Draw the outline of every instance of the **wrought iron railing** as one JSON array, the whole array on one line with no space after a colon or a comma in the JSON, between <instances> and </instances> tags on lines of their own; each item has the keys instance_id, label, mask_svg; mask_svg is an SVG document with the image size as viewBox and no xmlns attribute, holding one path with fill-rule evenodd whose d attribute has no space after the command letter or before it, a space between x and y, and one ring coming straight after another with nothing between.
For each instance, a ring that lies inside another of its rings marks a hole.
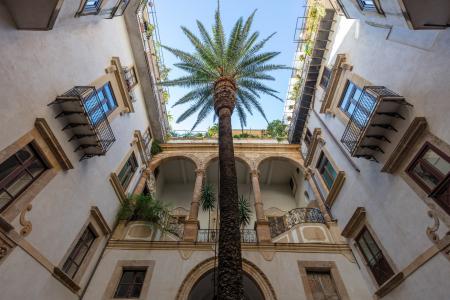
<instances>
[{"instance_id":1,"label":"wrought iron railing","mask_svg":"<svg viewBox=\"0 0 450 300\"><path fill-rule=\"evenodd\" d=\"M365 86L353 111L348 122L341 140L346 149L354 156L357 149L363 139L369 125L375 126L388 129L393 128L389 123L375 124L371 124L374 115L381 101L389 102L393 102L410 105L405 101L403 97L397 94L383 86ZM379 115L383 115L391 117L398 117L404 119L396 112L384 111L376 113Z\"/></svg>"},{"instance_id":2,"label":"wrought iron railing","mask_svg":"<svg viewBox=\"0 0 450 300\"><path fill-rule=\"evenodd\" d=\"M48 106L57 105L62 109L55 118L65 117L67 122L63 130L71 129L73 134L69 141L74 140L78 140L78 146L74 151L82 150L83 154L80 160L86 159L98 155L104 155L115 141L115 137L111 128L106 114L100 101L95 87L91 86L76 86L60 96Z\"/></svg>"},{"instance_id":3,"label":"wrought iron railing","mask_svg":"<svg viewBox=\"0 0 450 300\"><path fill-rule=\"evenodd\" d=\"M198 232L197 238L197 242L207 242L214 243L218 241L219 231L218 229L199 229ZM245 229L241 230L241 242L244 243L257 243L257 237L256 230L250 229Z\"/></svg>"},{"instance_id":4,"label":"wrought iron railing","mask_svg":"<svg viewBox=\"0 0 450 300\"><path fill-rule=\"evenodd\" d=\"M183 238L184 230L184 224L180 223L171 223L167 225L166 230L176 236L181 239Z\"/></svg>"},{"instance_id":5,"label":"wrought iron railing","mask_svg":"<svg viewBox=\"0 0 450 300\"><path fill-rule=\"evenodd\" d=\"M325 221L322 212L317 208L295 208L287 213L286 216L286 220L287 228L289 229L298 224L305 223L325 223Z\"/></svg>"}]
</instances>

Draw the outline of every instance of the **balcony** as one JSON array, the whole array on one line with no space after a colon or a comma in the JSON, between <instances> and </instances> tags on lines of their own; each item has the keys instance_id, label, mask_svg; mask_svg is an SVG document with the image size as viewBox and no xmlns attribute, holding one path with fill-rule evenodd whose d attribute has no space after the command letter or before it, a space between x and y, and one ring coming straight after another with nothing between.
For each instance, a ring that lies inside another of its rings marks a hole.
<instances>
[{"instance_id":1,"label":"balcony","mask_svg":"<svg viewBox=\"0 0 450 300\"><path fill-rule=\"evenodd\" d=\"M80 161L95 156L105 155L108 150L115 141L115 138L106 115L103 109L95 88L91 86L76 86L65 93L57 97L49 106L55 106L59 111L55 119L64 119L65 123L62 131L70 130L72 135L69 141L73 141L76 145L75 151L81 151L81 156Z\"/></svg>"},{"instance_id":2,"label":"balcony","mask_svg":"<svg viewBox=\"0 0 450 300\"><path fill-rule=\"evenodd\" d=\"M277 217L282 221L274 222L269 218L269 225L272 238L274 238L288 231L297 225L305 223L320 223L324 224L325 222L324 218L319 208L309 208L303 207L301 208L296 208L291 210L281 217Z\"/></svg>"},{"instance_id":3,"label":"balcony","mask_svg":"<svg viewBox=\"0 0 450 300\"><path fill-rule=\"evenodd\" d=\"M305 9L305 14L300 26L297 24L296 34L299 38L295 62L291 80L293 83L289 88L289 98L295 103L292 113L289 109L289 114L292 114L290 127L288 136L290 143L299 143L305 127L311 105L323 59L325 54L328 49L329 39L333 27L335 12L333 9L324 9L324 13L323 17L319 17L319 7L310 6ZM289 108L293 105L289 105Z\"/></svg>"},{"instance_id":4,"label":"balcony","mask_svg":"<svg viewBox=\"0 0 450 300\"><path fill-rule=\"evenodd\" d=\"M198 232L197 238L197 242L210 243L214 243L218 242L219 230L217 229L199 229ZM257 243L257 238L256 231L252 229L242 229L241 232L241 242L244 243Z\"/></svg>"},{"instance_id":5,"label":"balcony","mask_svg":"<svg viewBox=\"0 0 450 300\"><path fill-rule=\"evenodd\" d=\"M351 115L341 140L343 144L353 157L364 158L378 162L377 155L384 153L383 146L386 143L391 143L389 136L398 131L395 126L398 120L406 120L402 113L405 106L412 106L401 96L395 93L383 86L365 86L363 91Z\"/></svg>"}]
</instances>

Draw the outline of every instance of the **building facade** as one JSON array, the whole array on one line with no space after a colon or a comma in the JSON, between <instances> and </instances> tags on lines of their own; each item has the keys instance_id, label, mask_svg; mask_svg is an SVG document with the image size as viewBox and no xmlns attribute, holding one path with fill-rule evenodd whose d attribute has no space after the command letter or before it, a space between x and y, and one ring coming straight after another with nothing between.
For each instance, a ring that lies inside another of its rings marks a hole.
<instances>
[{"instance_id":1,"label":"building facade","mask_svg":"<svg viewBox=\"0 0 450 300\"><path fill-rule=\"evenodd\" d=\"M64 1L5 1L0 5L1 75L0 85L5 101L0 113L0 299L213 299L216 271L219 210L202 208L202 188L208 184L217 198L219 176L217 138L168 135L169 131L164 91L156 84L166 76L159 44L154 1ZM284 120L289 126L289 142L266 139L265 131L246 130L235 142L238 193L250 206L250 221L241 228L245 296L249 299L446 299L450 291L446 283L450 277L449 236L450 136L448 132L450 31L446 29L444 8L432 20L416 1L309 1L297 30L299 43ZM121 220L117 213L131 195L151 195L169 208L165 226L140 220Z\"/></svg>"}]
</instances>

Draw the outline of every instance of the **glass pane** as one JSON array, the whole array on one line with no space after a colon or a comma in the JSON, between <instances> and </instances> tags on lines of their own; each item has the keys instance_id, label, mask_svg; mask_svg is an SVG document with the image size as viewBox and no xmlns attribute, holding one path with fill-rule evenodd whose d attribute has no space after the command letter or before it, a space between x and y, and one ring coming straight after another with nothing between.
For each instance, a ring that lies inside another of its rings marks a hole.
<instances>
[{"instance_id":1,"label":"glass pane","mask_svg":"<svg viewBox=\"0 0 450 300\"><path fill-rule=\"evenodd\" d=\"M79 249L74 258L75 263L79 265L80 265L84 258L88 250L88 247L85 245L81 245Z\"/></svg>"},{"instance_id":2,"label":"glass pane","mask_svg":"<svg viewBox=\"0 0 450 300\"><path fill-rule=\"evenodd\" d=\"M35 160L32 164L28 166L28 170L32 175L35 178L39 176L45 169L45 167L41 161L37 160Z\"/></svg>"},{"instance_id":3,"label":"glass pane","mask_svg":"<svg viewBox=\"0 0 450 300\"><path fill-rule=\"evenodd\" d=\"M138 271L137 273L136 271L135 282L136 283L143 283L145 276L145 271Z\"/></svg>"},{"instance_id":4,"label":"glass pane","mask_svg":"<svg viewBox=\"0 0 450 300\"><path fill-rule=\"evenodd\" d=\"M346 91L340 105L340 108L345 111L347 107L354 84L350 82L349 81L346 90Z\"/></svg>"},{"instance_id":5,"label":"glass pane","mask_svg":"<svg viewBox=\"0 0 450 300\"><path fill-rule=\"evenodd\" d=\"M29 174L25 172L21 172L17 177L13 183L8 187L7 186L7 191L14 197L15 197L25 189L33 180L33 179Z\"/></svg>"},{"instance_id":6,"label":"glass pane","mask_svg":"<svg viewBox=\"0 0 450 300\"><path fill-rule=\"evenodd\" d=\"M27 146L17 152L17 155L22 162L23 162L29 159L33 156L33 154L30 149L29 146Z\"/></svg>"},{"instance_id":7,"label":"glass pane","mask_svg":"<svg viewBox=\"0 0 450 300\"><path fill-rule=\"evenodd\" d=\"M142 285L140 284L136 284L138 285L134 285L131 291L130 297L137 298L140 296Z\"/></svg>"},{"instance_id":8,"label":"glass pane","mask_svg":"<svg viewBox=\"0 0 450 300\"><path fill-rule=\"evenodd\" d=\"M352 115L353 112L355 108L356 107L354 103L352 102L348 108L347 111L348 115Z\"/></svg>"},{"instance_id":9,"label":"glass pane","mask_svg":"<svg viewBox=\"0 0 450 300\"><path fill-rule=\"evenodd\" d=\"M16 157L14 156L13 156L9 158L1 164L0 165L0 180L2 180L5 178L15 170L15 169L20 167L20 163Z\"/></svg>"},{"instance_id":10,"label":"glass pane","mask_svg":"<svg viewBox=\"0 0 450 300\"><path fill-rule=\"evenodd\" d=\"M355 91L352 98L355 100L356 100L356 102L358 101L361 95L362 92L363 91L355 86Z\"/></svg>"},{"instance_id":11,"label":"glass pane","mask_svg":"<svg viewBox=\"0 0 450 300\"><path fill-rule=\"evenodd\" d=\"M0 194L0 210L1 210L13 199L5 191L1 191Z\"/></svg>"},{"instance_id":12,"label":"glass pane","mask_svg":"<svg viewBox=\"0 0 450 300\"><path fill-rule=\"evenodd\" d=\"M134 276L134 272L132 271L123 271L122 277L120 281L121 284L124 284L133 283Z\"/></svg>"},{"instance_id":13,"label":"glass pane","mask_svg":"<svg viewBox=\"0 0 450 300\"><path fill-rule=\"evenodd\" d=\"M374 258L365 241L361 236L357 242L360 249L364 254L366 259L369 264L369 265L373 265L374 259Z\"/></svg>"},{"instance_id":14,"label":"glass pane","mask_svg":"<svg viewBox=\"0 0 450 300\"><path fill-rule=\"evenodd\" d=\"M419 161L414 167L413 171L421 180L424 183L431 189L435 188L438 184L439 182L439 178L438 178L427 170L421 162Z\"/></svg>"},{"instance_id":15,"label":"glass pane","mask_svg":"<svg viewBox=\"0 0 450 300\"><path fill-rule=\"evenodd\" d=\"M119 284L119 286L118 286L115 294L115 298L127 298L128 285L125 285Z\"/></svg>"},{"instance_id":16,"label":"glass pane","mask_svg":"<svg viewBox=\"0 0 450 300\"><path fill-rule=\"evenodd\" d=\"M327 161L327 165L326 163L325 168L333 179L333 180L335 179L337 174L336 173L336 172L333 167L329 161Z\"/></svg>"},{"instance_id":17,"label":"glass pane","mask_svg":"<svg viewBox=\"0 0 450 300\"><path fill-rule=\"evenodd\" d=\"M63 267L64 272L70 277L73 278L76 273L78 269L78 268L75 264L70 261Z\"/></svg>"},{"instance_id":18,"label":"glass pane","mask_svg":"<svg viewBox=\"0 0 450 300\"><path fill-rule=\"evenodd\" d=\"M334 180L331 178L327 172L324 172L322 175L322 176L324 180L326 185L327 185L328 189L331 189Z\"/></svg>"},{"instance_id":19,"label":"glass pane","mask_svg":"<svg viewBox=\"0 0 450 300\"><path fill-rule=\"evenodd\" d=\"M430 163L432 165L443 174L443 176L447 175L450 171L450 162L447 161L435 152L430 149L423 155L423 159Z\"/></svg>"}]
</instances>

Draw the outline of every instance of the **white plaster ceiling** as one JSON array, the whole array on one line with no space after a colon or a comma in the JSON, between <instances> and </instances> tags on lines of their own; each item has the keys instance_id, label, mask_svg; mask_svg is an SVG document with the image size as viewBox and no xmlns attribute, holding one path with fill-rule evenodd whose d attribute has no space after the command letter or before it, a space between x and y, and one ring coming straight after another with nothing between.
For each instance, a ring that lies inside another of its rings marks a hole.
<instances>
[{"instance_id":1,"label":"white plaster ceiling","mask_svg":"<svg viewBox=\"0 0 450 300\"><path fill-rule=\"evenodd\" d=\"M164 182L169 183L177 184L181 184L194 183L195 181L195 165L190 160L183 158L175 158L165 162L159 167L162 176L164 176Z\"/></svg>"}]
</instances>

